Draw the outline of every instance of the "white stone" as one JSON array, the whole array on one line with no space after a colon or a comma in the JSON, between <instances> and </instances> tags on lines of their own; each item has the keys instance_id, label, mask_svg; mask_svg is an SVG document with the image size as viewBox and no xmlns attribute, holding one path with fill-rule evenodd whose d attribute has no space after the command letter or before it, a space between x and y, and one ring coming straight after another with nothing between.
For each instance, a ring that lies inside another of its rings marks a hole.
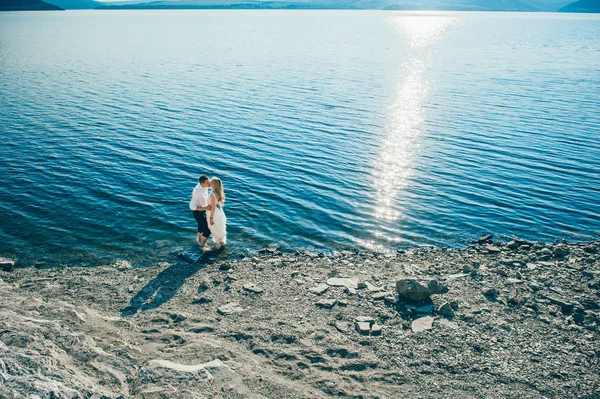
<instances>
[{"instance_id":1,"label":"white stone","mask_svg":"<svg viewBox=\"0 0 600 399\"><path fill-rule=\"evenodd\" d=\"M242 312L243 308L240 306L238 302L232 302L217 308L217 312L223 315L230 315L236 313Z\"/></svg>"},{"instance_id":2,"label":"white stone","mask_svg":"<svg viewBox=\"0 0 600 399\"><path fill-rule=\"evenodd\" d=\"M413 332L420 332L428 330L432 328L433 324L434 318L430 316L426 316L428 317L422 317L417 319L412 322L411 328Z\"/></svg>"},{"instance_id":3,"label":"white stone","mask_svg":"<svg viewBox=\"0 0 600 399\"><path fill-rule=\"evenodd\" d=\"M340 287L345 287L351 289L357 289L359 280L358 278L329 278L327 281L327 285L331 286Z\"/></svg>"}]
</instances>

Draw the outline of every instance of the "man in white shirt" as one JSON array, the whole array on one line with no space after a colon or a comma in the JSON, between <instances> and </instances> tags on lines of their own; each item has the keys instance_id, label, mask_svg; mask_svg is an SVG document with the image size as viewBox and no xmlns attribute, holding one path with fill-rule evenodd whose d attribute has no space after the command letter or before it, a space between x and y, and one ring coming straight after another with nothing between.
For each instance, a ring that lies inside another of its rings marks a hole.
<instances>
[{"instance_id":1,"label":"man in white shirt","mask_svg":"<svg viewBox=\"0 0 600 399\"><path fill-rule=\"evenodd\" d=\"M204 248L205 244L211 233L208 224L206 217L206 210L210 209L208 189L210 185L210 179L205 175L201 175L199 178L199 182L194 189L192 194L192 198L190 202L190 208L193 212L193 215L198 225L198 239L201 247Z\"/></svg>"}]
</instances>

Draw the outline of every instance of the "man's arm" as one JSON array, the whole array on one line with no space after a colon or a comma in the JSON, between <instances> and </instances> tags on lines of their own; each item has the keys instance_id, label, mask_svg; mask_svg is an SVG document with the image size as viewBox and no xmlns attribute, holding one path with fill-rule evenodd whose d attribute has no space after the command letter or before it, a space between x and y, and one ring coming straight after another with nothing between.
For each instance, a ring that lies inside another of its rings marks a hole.
<instances>
[{"instance_id":1,"label":"man's arm","mask_svg":"<svg viewBox=\"0 0 600 399\"><path fill-rule=\"evenodd\" d=\"M209 210L210 208L210 206L202 207L196 206L198 202L198 195L200 194L197 194L196 190L194 190L192 196L192 198L190 202L190 210L195 211Z\"/></svg>"}]
</instances>

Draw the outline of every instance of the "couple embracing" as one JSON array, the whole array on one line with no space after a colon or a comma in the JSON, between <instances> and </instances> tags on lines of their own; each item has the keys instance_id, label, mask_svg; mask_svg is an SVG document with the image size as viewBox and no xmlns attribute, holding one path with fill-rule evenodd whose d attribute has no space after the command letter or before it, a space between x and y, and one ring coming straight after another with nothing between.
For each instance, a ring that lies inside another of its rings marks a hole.
<instances>
[{"instance_id":1,"label":"couple embracing","mask_svg":"<svg viewBox=\"0 0 600 399\"><path fill-rule=\"evenodd\" d=\"M198 226L198 240L203 249L208 238L212 235L214 241L217 248L223 248L226 244L226 217L223 210L223 205L225 201L225 196L222 181L218 178L214 177L210 179L205 175L199 176L199 182L193 190L190 206ZM209 194L209 188L212 190Z\"/></svg>"}]
</instances>

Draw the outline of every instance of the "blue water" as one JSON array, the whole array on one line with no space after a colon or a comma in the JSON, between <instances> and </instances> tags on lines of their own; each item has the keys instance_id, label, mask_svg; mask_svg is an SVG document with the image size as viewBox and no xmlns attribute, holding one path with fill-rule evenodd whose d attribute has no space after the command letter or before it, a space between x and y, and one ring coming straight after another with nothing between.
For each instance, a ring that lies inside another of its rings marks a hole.
<instances>
[{"instance_id":1,"label":"blue water","mask_svg":"<svg viewBox=\"0 0 600 399\"><path fill-rule=\"evenodd\" d=\"M591 239L600 227L600 15L436 12L320 11L70 11L0 14L0 215L0 255L16 257L24 264L41 259L52 262L126 257L144 265L195 248L195 223L188 209L189 197L200 173L221 177L225 186L230 252L261 249L274 242L283 248L328 251L343 248L381 250L426 244L460 246L484 233L546 241Z\"/></svg>"}]
</instances>

